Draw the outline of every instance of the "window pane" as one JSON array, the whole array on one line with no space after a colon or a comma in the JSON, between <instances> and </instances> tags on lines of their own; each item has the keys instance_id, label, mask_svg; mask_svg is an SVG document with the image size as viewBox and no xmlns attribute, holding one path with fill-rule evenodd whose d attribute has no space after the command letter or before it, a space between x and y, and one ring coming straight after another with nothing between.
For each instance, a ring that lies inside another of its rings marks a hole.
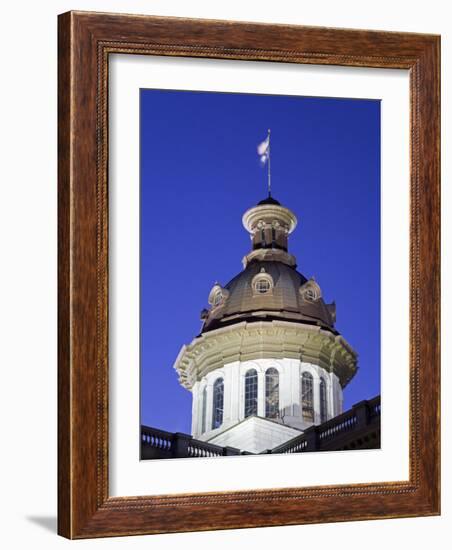
<instances>
[{"instance_id":1,"label":"window pane","mask_svg":"<svg viewBox=\"0 0 452 550\"><path fill-rule=\"evenodd\" d=\"M256 280L255 287L257 292L262 293L266 293L270 288L270 282L265 279L261 279L257 281Z\"/></svg>"},{"instance_id":2,"label":"window pane","mask_svg":"<svg viewBox=\"0 0 452 550\"><path fill-rule=\"evenodd\" d=\"M204 433L206 430L206 420L207 400L207 387L204 387L204 389L202 395L202 426L201 433Z\"/></svg>"},{"instance_id":3,"label":"window pane","mask_svg":"<svg viewBox=\"0 0 452 550\"><path fill-rule=\"evenodd\" d=\"M265 380L265 416L269 418L279 418L279 374L277 370L273 368L271 368L266 371Z\"/></svg>"},{"instance_id":4,"label":"window pane","mask_svg":"<svg viewBox=\"0 0 452 550\"><path fill-rule=\"evenodd\" d=\"M212 426L212 430L220 427L223 421L223 413L224 391L224 383L222 378L220 378L215 381L213 388L213 405Z\"/></svg>"},{"instance_id":5,"label":"window pane","mask_svg":"<svg viewBox=\"0 0 452 550\"><path fill-rule=\"evenodd\" d=\"M320 385L320 420L323 424L327 419L327 411L326 390L326 385L325 381L321 378Z\"/></svg>"},{"instance_id":6,"label":"window pane","mask_svg":"<svg viewBox=\"0 0 452 550\"><path fill-rule=\"evenodd\" d=\"M313 378L311 374L305 372L302 376L301 392L301 396L302 416L305 421L314 421L313 393Z\"/></svg>"},{"instance_id":7,"label":"window pane","mask_svg":"<svg viewBox=\"0 0 452 550\"><path fill-rule=\"evenodd\" d=\"M258 390L257 373L255 369L252 369L246 372L245 379L245 418L253 415L257 415L258 395Z\"/></svg>"}]
</instances>

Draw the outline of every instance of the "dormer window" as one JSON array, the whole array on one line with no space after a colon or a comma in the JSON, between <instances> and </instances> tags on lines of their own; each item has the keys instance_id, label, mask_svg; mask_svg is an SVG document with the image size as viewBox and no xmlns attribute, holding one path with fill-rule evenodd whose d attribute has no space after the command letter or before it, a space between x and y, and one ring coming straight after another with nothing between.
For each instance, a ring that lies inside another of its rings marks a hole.
<instances>
[{"instance_id":1,"label":"dormer window","mask_svg":"<svg viewBox=\"0 0 452 550\"><path fill-rule=\"evenodd\" d=\"M305 294L306 298L312 301L314 301L316 298L316 292L311 288L310 288L306 290Z\"/></svg>"},{"instance_id":2,"label":"dormer window","mask_svg":"<svg viewBox=\"0 0 452 550\"><path fill-rule=\"evenodd\" d=\"M212 307L216 307L221 305L227 298L230 292L217 283L216 283L211 290L208 298L208 302Z\"/></svg>"},{"instance_id":3,"label":"dormer window","mask_svg":"<svg viewBox=\"0 0 452 550\"><path fill-rule=\"evenodd\" d=\"M220 289L214 294L212 302L213 307L214 306L218 306L221 302L223 299L223 295Z\"/></svg>"},{"instance_id":4,"label":"dormer window","mask_svg":"<svg viewBox=\"0 0 452 550\"><path fill-rule=\"evenodd\" d=\"M258 279L255 284L255 289L257 293L263 294L267 293L270 290L271 286L268 280L264 279Z\"/></svg>"},{"instance_id":5,"label":"dormer window","mask_svg":"<svg viewBox=\"0 0 452 550\"><path fill-rule=\"evenodd\" d=\"M271 293L274 285L272 277L267 273L266 273L264 268L261 268L260 273L255 276L252 281L252 287L254 295L261 295Z\"/></svg>"},{"instance_id":6,"label":"dormer window","mask_svg":"<svg viewBox=\"0 0 452 550\"><path fill-rule=\"evenodd\" d=\"M319 286L313 278L309 280L301 286L299 291L303 299L310 302L315 302L319 300L322 296L321 290Z\"/></svg>"}]
</instances>

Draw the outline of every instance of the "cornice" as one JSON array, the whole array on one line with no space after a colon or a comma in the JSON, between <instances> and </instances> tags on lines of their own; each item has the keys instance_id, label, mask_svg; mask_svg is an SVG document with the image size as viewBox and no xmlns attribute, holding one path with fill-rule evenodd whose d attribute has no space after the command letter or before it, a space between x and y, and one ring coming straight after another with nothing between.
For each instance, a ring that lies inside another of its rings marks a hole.
<instances>
[{"instance_id":1,"label":"cornice","mask_svg":"<svg viewBox=\"0 0 452 550\"><path fill-rule=\"evenodd\" d=\"M351 379L357 371L357 354L343 337L316 326L275 320L268 322L244 322L204 333L194 339L190 344L183 346L175 362L174 367L178 373L180 383L186 388L191 390L195 382L201 379L210 372L230 363L265 358L272 358L276 359L289 358L315 364L337 375L343 388Z\"/></svg>"},{"instance_id":2,"label":"cornice","mask_svg":"<svg viewBox=\"0 0 452 550\"><path fill-rule=\"evenodd\" d=\"M257 205L247 210L242 217L242 222L245 228L249 232L252 234L255 226L259 220L279 220L283 225L287 227L287 232L290 233L294 230L297 224L297 219L294 213L287 208L279 205Z\"/></svg>"}]
</instances>

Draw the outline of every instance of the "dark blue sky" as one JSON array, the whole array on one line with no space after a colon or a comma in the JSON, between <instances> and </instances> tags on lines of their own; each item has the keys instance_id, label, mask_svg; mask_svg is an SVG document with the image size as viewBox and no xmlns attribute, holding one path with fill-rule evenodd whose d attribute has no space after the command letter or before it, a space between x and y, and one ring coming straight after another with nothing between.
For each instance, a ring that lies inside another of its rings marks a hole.
<instances>
[{"instance_id":1,"label":"dark blue sky","mask_svg":"<svg viewBox=\"0 0 452 550\"><path fill-rule=\"evenodd\" d=\"M266 137L268 127L272 132L271 154L273 196L297 214L299 224L289 241L289 251L297 257L298 270L307 277L315 276L327 302L335 300L337 307L337 328L359 354L359 371L344 393L346 407L380 393L380 102L367 100L152 90L141 90L141 338L141 423L170 431L191 432L191 394L179 385L173 364L181 347L200 332L200 310L207 306L207 297L215 280L224 285L242 269L241 259L250 249L250 238L240 222L243 212L266 196L266 171L259 162L255 146Z\"/></svg>"}]
</instances>

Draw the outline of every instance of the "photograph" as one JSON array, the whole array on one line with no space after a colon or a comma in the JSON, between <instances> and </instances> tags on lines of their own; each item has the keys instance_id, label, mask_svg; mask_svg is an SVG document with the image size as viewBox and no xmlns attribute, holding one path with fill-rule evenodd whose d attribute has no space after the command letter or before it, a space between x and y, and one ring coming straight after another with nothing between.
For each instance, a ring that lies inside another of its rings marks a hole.
<instances>
[{"instance_id":1,"label":"photograph","mask_svg":"<svg viewBox=\"0 0 452 550\"><path fill-rule=\"evenodd\" d=\"M140 93L140 452L140 460L380 449L381 196L381 101L374 99L252 94L141 88Z\"/></svg>"}]
</instances>

